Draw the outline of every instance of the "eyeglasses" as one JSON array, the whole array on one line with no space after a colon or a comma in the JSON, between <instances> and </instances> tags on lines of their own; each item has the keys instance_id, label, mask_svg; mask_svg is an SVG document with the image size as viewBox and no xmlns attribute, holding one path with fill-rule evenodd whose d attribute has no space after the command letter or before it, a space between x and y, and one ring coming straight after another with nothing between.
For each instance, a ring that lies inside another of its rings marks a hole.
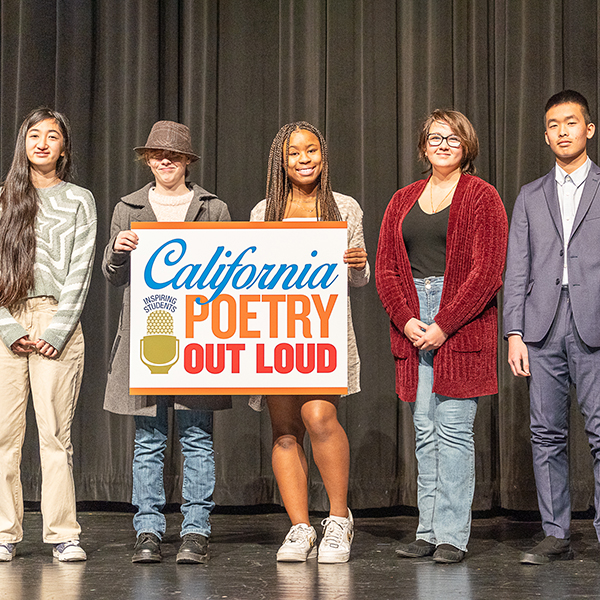
<instances>
[{"instance_id":1,"label":"eyeglasses","mask_svg":"<svg viewBox=\"0 0 600 600\"><path fill-rule=\"evenodd\" d=\"M437 133L431 133L427 135L427 141L430 146L435 147L440 146L445 139L449 147L456 148L461 147L461 139L457 135L453 134L447 136L443 136Z\"/></svg>"}]
</instances>

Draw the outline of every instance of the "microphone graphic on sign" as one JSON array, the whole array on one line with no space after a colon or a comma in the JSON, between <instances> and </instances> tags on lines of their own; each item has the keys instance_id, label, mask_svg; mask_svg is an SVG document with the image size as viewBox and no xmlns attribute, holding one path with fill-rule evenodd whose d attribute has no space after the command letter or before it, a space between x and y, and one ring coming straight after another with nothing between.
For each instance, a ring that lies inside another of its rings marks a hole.
<instances>
[{"instance_id":1,"label":"microphone graphic on sign","mask_svg":"<svg viewBox=\"0 0 600 600\"><path fill-rule=\"evenodd\" d=\"M140 359L150 370L152 374L167 374L172 366L179 360L179 340L173 335L173 318L171 314L164 310L157 310L150 313L147 320L147 334L144 338L140 340Z\"/></svg>"}]
</instances>

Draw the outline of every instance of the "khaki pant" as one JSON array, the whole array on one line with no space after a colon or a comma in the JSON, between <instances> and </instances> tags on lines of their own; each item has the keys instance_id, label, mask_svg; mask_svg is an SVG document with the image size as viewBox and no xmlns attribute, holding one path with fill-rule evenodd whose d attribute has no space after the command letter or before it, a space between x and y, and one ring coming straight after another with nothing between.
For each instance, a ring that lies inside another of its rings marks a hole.
<instances>
[{"instance_id":1,"label":"khaki pant","mask_svg":"<svg viewBox=\"0 0 600 600\"><path fill-rule=\"evenodd\" d=\"M24 436L27 402L31 390L38 429L42 476L41 503L44 542L55 544L79 538L80 527L76 519L75 493L72 468L71 424L80 388L84 363L84 343L81 325L79 324L58 358L50 359L36 353L25 356L17 356L0 341L0 543L15 543L22 540L23 499L20 472L21 453ZM31 340L37 340L46 329L57 309L57 302L52 297L37 297L20 302L10 313L26 330Z\"/></svg>"}]
</instances>

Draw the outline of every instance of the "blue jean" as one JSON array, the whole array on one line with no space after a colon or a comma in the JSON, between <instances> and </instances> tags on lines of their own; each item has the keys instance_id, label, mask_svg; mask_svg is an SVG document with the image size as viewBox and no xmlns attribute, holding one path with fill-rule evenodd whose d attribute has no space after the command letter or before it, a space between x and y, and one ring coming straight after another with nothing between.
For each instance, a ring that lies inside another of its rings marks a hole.
<instances>
[{"instance_id":1,"label":"blue jean","mask_svg":"<svg viewBox=\"0 0 600 600\"><path fill-rule=\"evenodd\" d=\"M439 395L432 392L433 382L433 366L435 351L421 351L419 358L419 377L416 401L411 405L416 436L416 456L418 463L418 495L419 523L416 537L436 545L449 544L466 552L471 526L471 511L475 482L475 458L473 428L477 407L478 398L458 399ZM427 279L415 279L420 305L420 320L429 325L439 310L444 277L432 277Z\"/></svg>"},{"instance_id":2,"label":"blue jean","mask_svg":"<svg viewBox=\"0 0 600 600\"><path fill-rule=\"evenodd\" d=\"M212 434L213 424L213 411L191 410L175 410L174 414L177 422L183 457L183 476L182 495L185 501L180 508L184 518L181 530L181 536L190 533L198 533L207 537L211 534L209 518L214 505L212 498L215 484L215 469ZM136 433L133 466L133 489L132 502L138 509L133 521L137 535L143 532L150 532L162 539L166 529L166 520L161 511L166 503L163 479L164 460L168 431L168 409L166 399L158 398L156 417L135 416Z\"/></svg>"}]
</instances>

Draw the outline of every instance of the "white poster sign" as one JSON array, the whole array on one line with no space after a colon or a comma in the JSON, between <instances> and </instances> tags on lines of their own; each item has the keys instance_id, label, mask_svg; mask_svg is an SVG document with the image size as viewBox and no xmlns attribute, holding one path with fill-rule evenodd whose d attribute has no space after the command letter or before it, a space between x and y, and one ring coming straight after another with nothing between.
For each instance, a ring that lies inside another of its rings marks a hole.
<instances>
[{"instance_id":1,"label":"white poster sign","mask_svg":"<svg viewBox=\"0 0 600 600\"><path fill-rule=\"evenodd\" d=\"M130 394L342 394L347 392L347 267L342 260L347 244L346 222L222 222L194 223L135 223L131 225L139 237L139 244L131 256L131 301Z\"/></svg>"}]
</instances>

